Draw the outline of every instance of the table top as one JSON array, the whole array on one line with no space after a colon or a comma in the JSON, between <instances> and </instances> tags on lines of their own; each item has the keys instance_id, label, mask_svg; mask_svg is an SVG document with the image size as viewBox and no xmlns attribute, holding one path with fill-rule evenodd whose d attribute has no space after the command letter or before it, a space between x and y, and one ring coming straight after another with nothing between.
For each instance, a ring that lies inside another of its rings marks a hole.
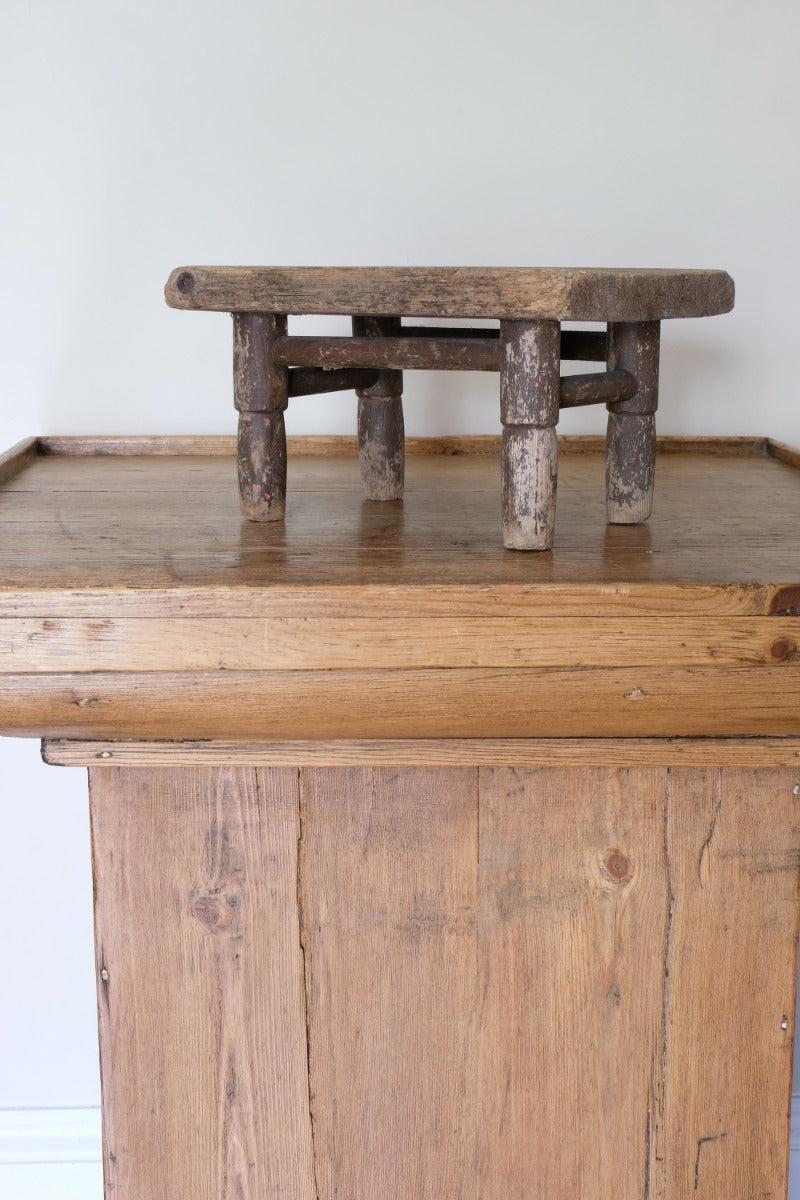
<instances>
[{"instance_id":1,"label":"table top","mask_svg":"<svg viewBox=\"0 0 800 1200\"><path fill-rule=\"evenodd\" d=\"M56 438L35 440L8 456L0 473L0 616L38 615L149 616L170 609L188 616L315 611L358 608L458 615L530 611L563 615L564 607L621 616L698 611L761 614L779 606L781 588L800 585L800 457L761 439L660 439L654 514L644 526L607 526L605 519L602 438L561 438L556 546L552 552L526 556L502 549L495 534L500 503L499 438L408 439L405 500L393 504L363 501L355 438L290 438L287 521L260 525L240 517L234 438Z\"/></svg>"},{"instance_id":2,"label":"table top","mask_svg":"<svg viewBox=\"0 0 800 1200\"><path fill-rule=\"evenodd\" d=\"M233 439L33 439L0 461L0 732L56 738L230 739L624 737L798 735L800 726L800 453L760 439L661 441L653 518L642 526L606 526L601 439L566 439L562 444L556 548L538 555L520 555L498 546L499 468L497 438L409 441L405 500L383 504L362 499L355 439L291 439L286 524L252 524L240 518Z\"/></svg>"},{"instance_id":3,"label":"table top","mask_svg":"<svg viewBox=\"0 0 800 1200\"><path fill-rule=\"evenodd\" d=\"M350 267L189 266L173 270L164 290L168 304L173 308L232 312L253 311L296 314L394 315L486 319L547 319L593 321L629 321L708 316L731 311L734 301L734 282L725 271L621 268Z\"/></svg>"}]
</instances>

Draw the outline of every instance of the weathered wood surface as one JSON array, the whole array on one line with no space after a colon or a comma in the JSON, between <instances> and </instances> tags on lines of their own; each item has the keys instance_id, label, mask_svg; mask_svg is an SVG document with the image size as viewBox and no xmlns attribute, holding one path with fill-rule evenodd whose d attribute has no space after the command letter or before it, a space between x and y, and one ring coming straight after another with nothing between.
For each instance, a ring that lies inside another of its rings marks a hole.
<instances>
[{"instance_id":1,"label":"weathered wood surface","mask_svg":"<svg viewBox=\"0 0 800 1200\"><path fill-rule=\"evenodd\" d=\"M569 771L482 771L481 778L479 921L484 958L481 1027L496 1031L481 1059L482 1125L484 1132L485 1194L677 1199L685 1196L785 1195L797 922L798 834L797 771L767 773L729 770Z\"/></svg>"},{"instance_id":2,"label":"weathered wood surface","mask_svg":"<svg viewBox=\"0 0 800 1200\"><path fill-rule=\"evenodd\" d=\"M171 771L103 770L90 773L106 1194L120 1200L202 1200L317 1199L309 1112L304 977L298 906L298 772L194 769Z\"/></svg>"},{"instance_id":3,"label":"weathered wood surface","mask_svg":"<svg viewBox=\"0 0 800 1200\"><path fill-rule=\"evenodd\" d=\"M797 946L799 776L794 771L674 769L669 775L665 831L671 867L665 1002L662 1085L651 1139L653 1196L692 1196L705 1200L726 1196L786 1196L787 1124L790 1107L794 988Z\"/></svg>"},{"instance_id":4,"label":"weathered wood surface","mask_svg":"<svg viewBox=\"0 0 800 1200\"><path fill-rule=\"evenodd\" d=\"M370 387L378 381L379 371L352 369L333 370L309 367L311 368L292 368L288 374L288 394L290 398Z\"/></svg>"},{"instance_id":5,"label":"weathered wood surface","mask_svg":"<svg viewBox=\"0 0 800 1200\"><path fill-rule=\"evenodd\" d=\"M19 473L22 469L36 458L39 451L39 443L37 438L28 438L21 441L0 455L0 484L5 483Z\"/></svg>"},{"instance_id":6,"label":"weathered wood surface","mask_svg":"<svg viewBox=\"0 0 800 1200\"><path fill-rule=\"evenodd\" d=\"M715 736L800 735L800 671L797 663L754 669L749 667L501 668L293 671L125 672L4 675L0 711L0 730L10 736L102 738L208 738L230 740L365 738Z\"/></svg>"},{"instance_id":7,"label":"weathered wood surface","mask_svg":"<svg viewBox=\"0 0 800 1200\"><path fill-rule=\"evenodd\" d=\"M77 766L119 765L140 767L167 766L343 766L561 766L618 767L622 761L629 767L678 765L701 766L789 766L800 769L800 739L789 737L769 738L747 737L743 739L705 737L698 739L601 738L597 739L543 739L501 738L418 740L371 740L236 742L208 741L84 741L72 739L53 739L42 742L42 759L52 765Z\"/></svg>"},{"instance_id":8,"label":"weathered wood surface","mask_svg":"<svg viewBox=\"0 0 800 1200\"><path fill-rule=\"evenodd\" d=\"M427 1200L544 1195L586 1200L785 1195L798 923L798 769L630 765L625 744L615 743L616 766L381 768L274 770L241 767L152 769L96 766L91 773L107 1184L119 1200L219 1200L219 1196L369 1200L384 1194Z\"/></svg>"},{"instance_id":9,"label":"weathered wood surface","mask_svg":"<svg viewBox=\"0 0 800 1200\"><path fill-rule=\"evenodd\" d=\"M477 1179L475 1164L477 1103L474 1071L478 982L475 967L478 813L476 771L368 769L302 771L301 775L301 876L317 1177L320 1197L371 1198L390 1194L419 1200L466 1196Z\"/></svg>"},{"instance_id":10,"label":"weathered wood surface","mask_svg":"<svg viewBox=\"0 0 800 1200\"><path fill-rule=\"evenodd\" d=\"M15 474L29 459L40 456L57 457L102 457L125 458L146 456L167 457L214 457L235 455L236 439L231 435L195 435L89 436L71 435L67 436L44 436L25 440L21 445L27 448L25 456L11 474ZM721 457L748 455L770 455L797 467L799 451L781 442L759 436L661 436L657 438L659 454L706 454ZM500 435L454 435L438 437L406 438L407 452L416 455L473 456L499 454ZM308 457L347 457L356 453L356 443L351 435L287 435L287 444L291 453ZM563 453L597 453L602 451L605 438L589 435L561 435L558 440ZM3 456L15 455L16 447Z\"/></svg>"},{"instance_id":11,"label":"weathered wood surface","mask_svg":"<svg viewBox=\"0 0 800 1200\"><path fill-rule=\"evenodd\" d=\"M800 449L779 441L772 439L766 439L766 448L768 453L773 457L782 462L795 468L800 468Z\"/></svg>"},{"instance_id":12,"label":"weathered wood surface","mask_svg":"<svg viewBox=\"0 0 800 1200\"><path fill-rule=\"evenodd\" d=\"M551 547L554 539L558 465L555 427L558 421L560 392L560 328L556 321L503 321L500 330L501 372L500 387L500 409L503 432L501 465L502 479L503 543L506 548L521 550L543 550Z\"/></svg>"},{"instance_id":13,"label":"weathered wood surface","mask_svg":"<svg viewBox=\"0 0 800 1200\"><path fill-rule=\"evenodd\" d=\"M648 527L605 527L601 454L565 454L558 552L546 561L503 553L496 541L497 461L487 454L409 456L403 505L378 506L362 502L357 457L294 459L295 497L285 528L242 522L230 459L223 456L36 456L0 489L0 727L9 732L58 736L200 737L232 738L360 737L362 709L374 737L497 736L528 736L790 734L797 730L800 629L800 478L795 467L754 452L756 441L740 456L666 454L661 461L663 503Z\"/></svg>"},{"instance_id":14,"label":"weathered wood surface","mask_svg":"<svg viewBox=\"0 0 800 1200\"><path fill-rule=\"evenodd\" d=\"M0 618L0 672L24 670L29 673L116 671L238 671L378 668L390 670L442 667L534 667L651 666L657 646L659 666L707 666L778 667L790 668L800 660L800 617L640 617L634 620L580 615L558 617L522 614L502 617L375 616L185 618L171 617L87 619Z\"/></svg>"},{"instance_id":15,"label":"weathered wood surface","mask_svg":"<svg viewBox=\"0 0 800 1200\"><path fill-rule=\"evenodd\" d=\"M496 339L436 337L433 330L430 337L405 337L398 334L384 340L360 336L339 337L289 336L276 343L274 354L275 361L286 366L316 366L330 368L351 368L497 371L499 367L500 349Z\"/></svg>"},{"instance_id":16,"label":"weathered wood surface","mask_svg":"<svg viewBox=\"0 0 800 1200\"><path fill-rule=\"evenodd\" d=\"M665 771L575 771L563 768L556 771L482 770L480 798L479 918L480 1028L493 1033L479 1044L478 1077L482 1100L480 1158L485 1165L483 1194L498 1197L534 1195L631 1200L658 1193L649 1180L649 1141L658 1131L652 1091L662 1044L666 934L669 904L669 853L664 844ZM687 1176L690 1164L680 1161L677 1173Z\"/></svg>"},{"instance_id":17,"label":"weathered wood surface","mask_svg":"<svg viewBox=\"0 0 800 1200\"><path fill-rule=\"evenodd\" d=\"M636 381L630 373L622 369L565 376L560 379L559 408L577 407L599 403L615 403L628 398L636 392Z\"/></svg>"},{"instance_id":18,"label":"weathered wood surface","mask_svg":"<svg viewBox=\"0 0 800 1200\"><path fill-rule=\"evenodd\" d=\"M294 502L285 527L241 522L230 440L209 439L209 455L201 455L204 439L190 439L189 453L168 453L185 445L167 438L160 454L130 454L106 453L107 443L78 439L78 447L91 453L61 455L70 442L47 442L50 453L32 458L0 488L0 615L49 618L315 616L372 616L589 615L614 617L791 614L800 601L800 476L795 468L764 453L764 439L665 440L659 469L662 503L646 527L608 527L604 524L602 439L562 440L558 554L552 557L506 555L496 543L498 439L465 439L409 440L404 505L375 509L362 503L355 438L319 444L302 440L292 464Z\"/></svg>"},{"instance_id":19,"label":"weathered wood surface","mask_svg":"<svg viewBox=\"0 0 800 1200\"><path fill-rule=\"evenodd\" d=\"M239 413L237 448L237 459L241 512L250 521L280 522L285 515L287 454L284 415L289 399L288 371L275 363L272 348L286 332L286 316L272 314L234 313L234 353L233 357L234 403Z\"/></svg>"},{"instance_id":20,"label":"weathered wood surface","mask_svg":"<svg viewBox=\"0 0 800 1200\"><path fill-rule=\"evenodd\" d=\"M562 329L560 341L560 358L566 361L594 361L605 362L607 357L607 334L603 331L567 330ZM499 329L479 328L402 325L402 333L404 337L427 337L483 340L499 338Z\"/></svg>"},{"instance_id":21,"label":"weathered wood surface","mask_svg":"<svg viewBox=\"0 0 800 1200\"><path fill-rule=\"evenodd\" d=\"M283 520L285 514L287 465L286 442L283 410L269 412L241 412L239 416L237 461L241 511L243 516L252 521L277 522Z\"/></svg>"},{"instance_id":22,"label":"weathered wood surface","mask_svg":"<svg viewBox=\"0 0 800 1200\"><path fill-rule=\"evenodd\" d=\"M263 412L284 411L288 402L288 378L284 367L276 362L273 351L275 345L286 333L286 317L272 314L238 313L233 315L233 359L234 405L238 412Z\"/></svg>"},{"instance_id":23,"label":"weathered wood surface","mask_svg":"<svg viewBox=\"0 0 800 1200\"><path fill-rule=\"evenodd\" d=\"M401 371L382 369L372 385L357 389L358 403L357 423L360 469L363 493L367 499L378 501L400 500L404 489L405 435L402 401L403 377ZM400 319L393 317L354 317L352 321L354 337L364 340L396 336L400 328Z\"/></svg>"},{"instance_id":24,"label":"weathered wood surface","mask_svg":"<svg viewBox=\"0 0 800 1200\"><path fill-rule=\"evenodd\" d=\"M610 523L633 524L648 520L653 504L656 449L655 413L658 405L660 327L658 322L615 323L609 326L608 345L608 370L626 370L636 382L632 395L608 403L609 410L606 451L606 502L607 518Z\"/></svg>"},{"instance_id":25,"label":"weathered wood surface","mask_svg":"<svg viewBox=\"0 0 800 1200\"><path fill-rule=\"evenodd\" d=\"M190 266L177 268L170 276L165 289L167 303L174 308L225 311L262 311L284 313L384 315L402 314L424 317L622 321L706 316L730 311L734 301L734 283L725 271L569 268L259 267Z\"/></svg>"}]
</instances>

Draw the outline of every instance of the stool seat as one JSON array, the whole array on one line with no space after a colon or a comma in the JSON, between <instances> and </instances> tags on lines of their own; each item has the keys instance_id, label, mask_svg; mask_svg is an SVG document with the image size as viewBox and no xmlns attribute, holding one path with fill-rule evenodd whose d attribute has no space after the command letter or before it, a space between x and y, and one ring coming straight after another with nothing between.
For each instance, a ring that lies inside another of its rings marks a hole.
<instances>
[{"instance_id":1,"label":"stool seat","mask_svg":"<svg viewBox=\"0 0 800 1200\"><path fill-rule=\"evenodd\" d=\"M724 270L698 270L614 268L355 267L317 267L196 266L178 268L171 273L164 292L169 306L181 309L239 312L255 311L321 315L398 315L484 319L545 319L585 321L634 321L709 316L729 312L734 305L734 283Z\"/></svg>"},{"instance_id":2,"label":"stool seat","mask_svg":"<svg viewBox=\"0 0 800 1200\"><path fill-rule=\"evenodd\" d=\"M557 476L556 427L560 408L605 402L609 413L606 460L606 514L609 523L636 524L647 519L652 508L661 320L722 314L734 307L734 283L725 271L632 268L322 267L189 266L172 271L165 290L168 305L184 310L230 311L234 319L234 404L239 413L239 477L242 512L250 520L272 521L284 518L286 498L285 410L291 397L341 390L356 390L362 482L367 499L388 501L402 498L404 473L403 371L411 369L492 370L500 373L500 414L503 427L502 480L503 542L508 549L549 550L554 544ZM353 324L353 337L289 337L288 315L349 315ZM402 318L496 319L500 330L405 326ZM607 371L560 377L561 360L603 361ZM605 332L561 331L561 321L603 322Z\"/></svg>"}]
</instances>

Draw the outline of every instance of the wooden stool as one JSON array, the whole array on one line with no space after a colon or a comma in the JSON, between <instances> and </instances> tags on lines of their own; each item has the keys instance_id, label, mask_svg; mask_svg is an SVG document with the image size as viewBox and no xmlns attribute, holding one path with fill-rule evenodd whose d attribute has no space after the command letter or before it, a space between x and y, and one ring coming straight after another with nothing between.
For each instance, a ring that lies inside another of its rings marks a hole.
<instances>
[{"instance_id":1,"label":"wooden stool","mask_svg":"<svg viewBox=\"0 0 800 1200\"><path fill-rule=\"evenodd\" d=\"M515 268L314 268L190 267L174 270L166 286L167 303L176 308L232 312L234 319L234 401L239 414L239 481L243 515L255 521L281 520L285 513L286 449L283 414L291 397L356 388L359 399L358 423L362 481L368 499L390 500L402 497L404 456L401 371L408 369L499 370L501 419L503 426L502 479L504 545L511 549L544 550L553 546L557 476L556 426L560 409L605 402L609 413L606 453L606 515L609 523L634 524L647 520L652 508L661 319L706 316L730 311L734 298L733 280L723 271ZM353 337L288 337L287 313L352 315ZM402 315L500 320L500 330L402 326ZM561 360L606 361L606 372L560 377ZM563 320L606 322L607 332L561 331Z\"/></svg>"}]
</instances>

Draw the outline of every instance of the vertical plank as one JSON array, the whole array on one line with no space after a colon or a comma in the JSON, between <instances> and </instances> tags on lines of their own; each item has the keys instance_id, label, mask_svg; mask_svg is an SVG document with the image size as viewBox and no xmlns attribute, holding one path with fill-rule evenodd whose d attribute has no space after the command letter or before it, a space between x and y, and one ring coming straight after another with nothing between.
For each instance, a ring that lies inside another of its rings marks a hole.
<instances>
[{"instance_id":1,"label":"vertical plank","mask_svg":"<svg viewBox=\"0 0 800 1200\"><path fill-rule=\"evenodd\" d=\"M654 1145L652 1195L659 1200L690 1196L700 1200L716 1200L720 1197L785 1197L786 1189L798 925L798 852L800 829L800 772L796 769L682 768L671 770L669 829L672 907L669 938L663 1127Z\"/></svg>"},{"instance_id":2,"label":"vertical plank","mask_svg":"<svg viewBox=\"0 0 800 1200\"><path fill-rule=\"evenodd\" d=\"M304 988L297 902L298 787L296 770L174 768L144 770L106 767L90 771L96 902L96 933L105 1153L106 1194L118 1200L315 1200L308 1090Z\"/></svg>"},{"instance_id":3,"label":"vertical plank","mask_svg":"<svg viewBox=\"0 0 800 1200\"><path fill-rule=\"evenodd\" d=\"M353 769L305 770L301 777L301 868L309 1016L312 1101L320 1199L475 1200L475 1089L474 1017L476 1006L475 900L477 849L477 775L473 769Z\"/></svg>"},{"instance_id":4,"label":"vertical plank","mask_svg":"<svg viewBox=\"0 0 800 1200\"><path fill-rule=\"evenodd\" d=\"M601 1200L640 1200L646 1195L654 1062L661 1045L663 974L668 911L664 846L665 770L491 768L480 771L479 959L480 995L479 1087L481 1099L479 1196L484 1200L520 1200L532 1196Z\"/></svg>"}]
</instances>

